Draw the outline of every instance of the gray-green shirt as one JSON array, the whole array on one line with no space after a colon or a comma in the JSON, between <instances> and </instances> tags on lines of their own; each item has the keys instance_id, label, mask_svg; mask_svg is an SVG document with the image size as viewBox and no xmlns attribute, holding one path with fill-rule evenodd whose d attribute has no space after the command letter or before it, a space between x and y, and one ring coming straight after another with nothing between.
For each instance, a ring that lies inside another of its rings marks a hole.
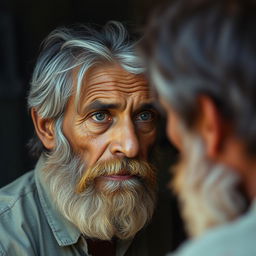
<instances>
[{"instance_id":1,"label":"gray-green shirt","mask_svg":"<svg viewBox=\"0 0 256 256\"><path fill-rule=\"evenodd\" d=\"M250 210L244 215L238 219L225 225L210 230L200 238L193 240L189 241L182 246L177 252L172 254L168 254L168 256L256 256L256 200L252 206Z\"/></svg>"},{"instance_id":2,"label":"gray-green shirt","mask_svg":"<svg viewBox=\"0 0 256 256\"><path fill-rule=\"evenodd\" d=\"M65 255L63 256L76 255L88 255L87 244L85 239L77 228L61 215L54 206L50 197L40 178L40 164L37 164L35 171L29 172L10 184L0 190L0 256L31 256L35 255L50 256ZM116 255L119 256L141 256L148 255L146 246L143 234L138 234L133 241L129 240L125 241L118 241Z\"/></svg>"}]
</instances>

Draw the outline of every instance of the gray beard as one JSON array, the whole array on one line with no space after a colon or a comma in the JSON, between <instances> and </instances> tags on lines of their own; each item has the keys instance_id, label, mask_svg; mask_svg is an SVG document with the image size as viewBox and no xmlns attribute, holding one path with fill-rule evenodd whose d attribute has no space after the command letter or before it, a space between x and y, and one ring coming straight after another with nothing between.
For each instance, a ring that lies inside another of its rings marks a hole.
<instances>
[{"instance_id":1,"label":"gray beard","mask_svg":"<svg viewBox=\"0 0 256 256\"><path fill-rule=\"evenodd\" d=\"M201 139L194 136L189 137L185 131L183 135L185 146L185 159L181 159L181 163L178 166L175 175L173 186L179 198L181 205L183 217L185 221L187 230L190 236L194 237L198 237L210 228L225 224L241 215L246 210L246 201L244 196L240 191L238 187L240 183L240 178L235 171L223 165L211 162L205 155L205 149Z\"/></svg>"},{"instance_id":2,"label":"gray beard","mask_svg":"<svg viewBox=\"0 0 256 256\"><path fill-rule=\"evenodd\" d=\"M75 188L85 169L84 163L78 157L71 153L66 157L59 155L66 151L59 149L47 156L47 160L43 172L43 176L55 203L61 214L67 218L72 223L86 236L90 238L95 238L103 240L110 240L114 237L122 239L132 238L152 217L155 205L155 188L148 186L139 180L133 179L120 182L116 181L110 181L106 182L102 189L97 189L94 182L90 182L86 188L82 193L76 193Z\"/></svg>"}]
</instances>

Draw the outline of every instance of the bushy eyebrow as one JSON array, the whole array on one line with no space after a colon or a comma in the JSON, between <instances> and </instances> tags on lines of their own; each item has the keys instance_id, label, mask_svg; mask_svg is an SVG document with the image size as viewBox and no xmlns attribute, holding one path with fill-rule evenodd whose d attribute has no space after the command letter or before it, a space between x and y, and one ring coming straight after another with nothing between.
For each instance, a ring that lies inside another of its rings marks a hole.
<instances>
[{"instance_id":1,"label":"bushy eyebrow","mask_svg":"<svg viewBox=\"0 0 256 256\"><path fill-rule=\"evenodd\" d=\"M83 109L83 113L87 113L90 112L94 110L103 110L112 109L116 109L120 108L121 105L120 104L112 103L105 103L98 100L96 100L92 102Z\"/></svg>"},{"instance_id":2,"label":"bushy eyebrow","mask_svg":"<svg viewBox=\"0 0 256 256\"><path fill-rule=\"evenodd\" d=\"M156 110L155 104L153 103L145 103L141 105L140 105L137 110L137 111L144 110Z\"/></svg>"},{"instance_id":3,"label":"bushy eyebrow","mask_svg":"<svg viewBox=\"0 0 256 256\"><path fill-rule=\"evenodd\" d=\"M97 110L104 110L115 109L119 109L121 108L121 104L117 103L105 103L99 100L95 100L89 104L83 109L83 113L86 113L91 112ZM145 110L152 110L156 112L158 112L156 106L155 108L155 104L153 102L151 103L144 103L137 107L135 111L135 112L139 112Z\"/></svg>"}]
</instances>

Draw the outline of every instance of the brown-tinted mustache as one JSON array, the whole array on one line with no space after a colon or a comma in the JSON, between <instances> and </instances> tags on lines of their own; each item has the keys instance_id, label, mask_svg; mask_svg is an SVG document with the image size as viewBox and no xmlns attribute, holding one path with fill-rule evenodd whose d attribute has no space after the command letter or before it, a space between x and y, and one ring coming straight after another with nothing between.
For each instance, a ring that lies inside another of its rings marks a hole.
<instances>
[{"instance_id":1,"label":"brown-tinted mustache","mask_svg":"<svg viewBox=\"0 0 256 256\"><path fill-rule=\"evenodd\" d=\"M147 182L151 186L156 186L156 172L154 167L150 164L146 162L132 159L113 159L106 161L100 162L87 169L86 170L78 183L76 187L76 192L79 193L83 192L86 189L86 185L91 181L100 176L121 175L123 174L136 176Z\"/></svg>"}]
</instances>

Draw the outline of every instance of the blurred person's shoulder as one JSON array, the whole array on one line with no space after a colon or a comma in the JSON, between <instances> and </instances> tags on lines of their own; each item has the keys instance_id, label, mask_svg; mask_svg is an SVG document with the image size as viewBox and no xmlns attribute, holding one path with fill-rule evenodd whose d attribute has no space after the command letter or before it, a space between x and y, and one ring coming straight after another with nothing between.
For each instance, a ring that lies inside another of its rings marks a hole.
<instances>
[{"instance_id":1,"label":"blurred person's shoulder","mask_svg":"<svg viewBox=\"0 0 256 256\"><path fill-rule=\"evenodd\" d=\"M214 228L208 231L199 238L189 241L183 244L176 252L168 254L167 256L197 256L201 255L214 256L249 256L256 255L256 244L255 240L256 234L256 201L254 203L249 211L238 219L234 221L220 227Z\"/></svg>"}]
</instances>

